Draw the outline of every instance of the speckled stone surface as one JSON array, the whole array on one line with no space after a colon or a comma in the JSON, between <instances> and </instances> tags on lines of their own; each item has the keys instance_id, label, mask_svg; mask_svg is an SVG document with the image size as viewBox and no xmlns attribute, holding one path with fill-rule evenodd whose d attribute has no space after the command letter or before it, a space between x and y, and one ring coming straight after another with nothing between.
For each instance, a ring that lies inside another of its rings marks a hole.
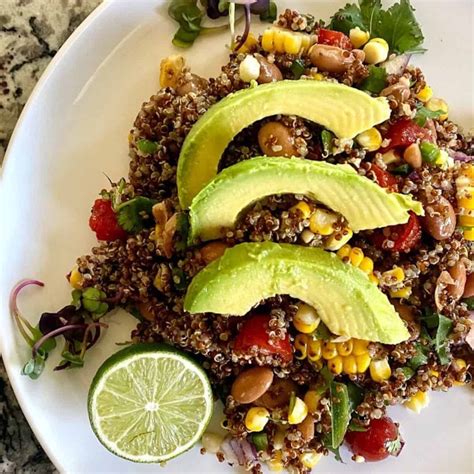
<instances>
[{"instance_id":1,"label":"speckled stone surface","mask_svg":"<svg viewBox=\"0 0 474 474\"><path fill-rule=\"evenodd\" d=\"M34 86L51 59L67 38L92 10L99 4L101 0L0 0L0 163L1 163L10 137L20 113ZM46 474L57 472L41 448L31 431L18 405L8 381L4 366L0 359L0 473L31 474Z\"/></svg>"},{"instance_id":2,"label":"speckled stone surface","mask_svg":"<svg viewBox=\"0 0 474 474\"><path fill-rule=\"evenodd\" d=\"M7 144L19 115L34 86L51 59L67 38L92 10L99 4L101 0L0 0L0 164L3 158Z\"/></svg>"}]
</instances>

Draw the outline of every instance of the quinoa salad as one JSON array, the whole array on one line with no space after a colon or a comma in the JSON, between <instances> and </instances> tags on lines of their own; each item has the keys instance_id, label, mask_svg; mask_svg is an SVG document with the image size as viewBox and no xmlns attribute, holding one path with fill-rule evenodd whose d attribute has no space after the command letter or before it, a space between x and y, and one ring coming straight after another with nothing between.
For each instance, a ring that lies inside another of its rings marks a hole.
<instances>
[{"instance_id":1,"label":"quinoa salad","mask_svg":"<svg viewBox=\"0 0 474 474\"><path fill-rule=\"evenodd\" d=\"M245 33L233 36L229 59L217 77L200 77L188 68L182 54L162 58L159 90L141 106L129 134L129 174L101 191L92 206L89 224L99 243L88 254L78 257L67 277L72 289L72 302L55 313L43 313L36 328L19 314L15 299L23 286L43 283L25 279L12 292L11 307L21 333L33 349L23 373L37 379L57 341L64 358L56 370L81 367L107 327L104 316L119 306L138 318L127 344L165 344L184 354L205 371L215 399L223 402L222 433L202 430L202 453L258 474L264 469L308 473L326 454L340 459L339 446L346 444L355 462L379 461L403 452L402 428L386 414L389 407L400 404L418 413L428 404L430 391L466 390L472 379L474 286L474 142L450 120L448 104L430 86L422 71L409 61L420 51L423 37L409 2L403 0L385 12L377 1L362 0L336 12L328 22L319 19L316 5L312 12L276 11L273 2L231 2L225 10L212 10L214 2L207 2L209 16L229 15L233 31L241 9L246 22ZM169 13L181 25L173 41L180 47L190 46L194 41L179 5ZM261 35L254 33L249 20L251 12L269 22ZM398 13L409 26L409 32L387 32ZM368 22L367 7L375 21Z\"/></svg>"}]
</instances>

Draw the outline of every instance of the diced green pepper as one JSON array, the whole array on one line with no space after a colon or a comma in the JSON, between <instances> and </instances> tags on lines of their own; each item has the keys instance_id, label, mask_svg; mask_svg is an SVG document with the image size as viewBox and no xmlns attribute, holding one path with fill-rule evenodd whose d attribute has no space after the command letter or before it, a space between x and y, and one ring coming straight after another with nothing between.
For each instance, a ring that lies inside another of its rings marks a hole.
<instances>
[{"instance_id":1,"label":"diced green pepper","mask_svg":"<svg viewBox=\"0 0 474 474\"><path fill-rule=\"evenodd\" d=\"M266 451L268 447L268 438L266 433L264 432L259 432L257 433L253 433L251 439L257 451Z\"/></svg>"},{"instance_id":2,"label":"diced green pepper","mask_svg":"<svg viewBox=\"0 0 474 474\"><path fill-rule=\"evenodd\" d=\"M324 155L326 157L332 154L332 145L333 139L334 137L332 133L327 130L323 130L321 133L321 139L323 147Z\"/></svg>"},{"instance_id":3,"label":"diced green pepper","mask_svg":"<svg viewBox=\"0 0 474 474\"><path fill-rule=\"evenodd\" d=\"M303 61L301 59L297 59L295 60L294 60L291 66L291 70L294 75L295 79L300 79L304 72L305 68Z\"/></svg>"},{"instance_id":4,"label":"diced green pepper","mask_svg":"<svg viewBox=\"0 0 474 474\"><path fill-rule=\"evenodd\" d=\"M423 161L429 164L435 164L437 160L438 156L440 152L439 148L434 144L430 142L424 141L420 144L420 149L422 156Z\"/></svg>"}]
</instances>

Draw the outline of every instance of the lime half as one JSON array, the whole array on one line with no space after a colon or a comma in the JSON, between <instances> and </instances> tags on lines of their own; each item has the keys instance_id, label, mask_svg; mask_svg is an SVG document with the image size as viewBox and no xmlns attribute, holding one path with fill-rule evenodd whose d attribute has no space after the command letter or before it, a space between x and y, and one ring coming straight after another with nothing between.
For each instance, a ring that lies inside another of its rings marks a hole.
<instances>
[{"instance_id":1,"label":"lime half","mask_svg":"<svg viewBox=\"0 0 474 474\"><path fill-rule=\"evenodd\" d=\"M89 393L88 408L91 425L100 442L114 454L135 462L164 462L188 450L200 439L211 417L213 401L211 386L204 370L189 357L169 346L161 344L137 344L118 352L104 362L94 378Z\"/></svg>"}]
</instances>

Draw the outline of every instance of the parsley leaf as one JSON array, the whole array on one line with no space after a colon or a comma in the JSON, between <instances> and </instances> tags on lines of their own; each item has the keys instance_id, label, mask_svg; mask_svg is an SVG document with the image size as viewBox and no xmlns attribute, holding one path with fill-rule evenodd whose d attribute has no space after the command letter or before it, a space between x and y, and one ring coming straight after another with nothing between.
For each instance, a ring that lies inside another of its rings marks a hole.
<instances>
[{"instance_id":1,"label":"parsley leaf","mask_svg":"<svg viewBox=\"0 0 474 474\"><path fill-rule=\"evenodd\" d=\"M432 111L423 106L420 106L417 111L415 115L414 120L419 126L423 127L426 123L427 119L432 119L437 118L442 115L443 115L444 112L442 110Z\"/></svg>"},{"instance_id":2,"label":"parsley leaf","mask_svg":"<svg viewBox=\"0 0 474 474\"><path fill-rule=\"evenodd\" d=\"M415 344L416 352L413 356L408 363L408 366L415 372L419 367L428 363L429 348L419 343Z\"/></svg>"},{"instance_id":3,"label":"parsley leaf","mask_svg":"<svg viewBox=\"0 0 474 474\"><path fill-rule=\"evenodd\" d=\"M132 232L136 233L140 231L145 227L146 221L150 219L153 205L158 201L141 196L138 196L119 205L117 209L117 217L119 225L128 232Z\"/></svg>"},{"instance_id":4,"label":"parsley leaf","mask_svg":"<svg viewBox=\"0 0 474 474\"><path fill-rule=\"evenodd\" d=\"M468 309L470 310L474 310L474 297L471 297L464 299L464 303L466 304Z\"/></svg>"},{"instance_id":5,"label":"parsley leaf","mask_svg":"<svg viewBox=\"0 0 474 474\"><path fill-rule=\"evenodd\" d=\"M386 84L387 74L384 68L371 65L369 67L369 76L360 84L359 88L363 90L374 94L378 94L385 88Z\"/></svg>"},{"instance_id":6,"label":"parsley leaf","mask_svg":"<svg viewBox=\"0 0 474 474\"><path fill-rule=\"evenodd\" d=\"M401 0L393 5L387 10L383 10L381 0L359 0L358 4L347 4L334 15L331 20L330 28L348 34L352 28L358 27L370 33L371 37L379 37L385 39L389 45L390 51L400 54L406 52L423 52L424 50L420 47L424 39L421 29L414 15L414 10L411 5L409 0Z\"/></svg>"},{"instance_id":7,"label":"parsley leaf","mask_svg":"<svg viewBox=\"0 0 474 474\"><path fill-rule=\"evenodd\" d=\"M438 327L436 332L435 343L435 349L438 355L441 364L445 365L449 363L451 359L446 342L448 336L451 330L453 323L450 319L440 314Z\"/></svg>"}]
</instances>

